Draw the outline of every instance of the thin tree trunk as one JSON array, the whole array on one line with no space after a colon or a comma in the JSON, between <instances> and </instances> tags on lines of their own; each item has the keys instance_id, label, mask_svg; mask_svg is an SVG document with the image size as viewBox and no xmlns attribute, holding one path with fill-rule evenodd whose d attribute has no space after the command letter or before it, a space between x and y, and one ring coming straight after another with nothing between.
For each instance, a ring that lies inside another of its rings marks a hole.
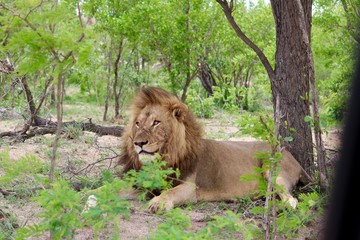
<instances>
[{"instance_id":1,"label":"thin tree trunk","mask_svg":"<svg viewBox=\"0 0 360 240\"><path fill-rule=\"evenodd\" d=\"M23 76L19 78L19 80L24 91L28 105L30 116L26 123L25 123L23 128L21 131L21 135L26 133L29 129L36 117L46 97L48 88L53 79L52 75L45 83L44 91L41 96L39 101L39 105L36 107L32 93L28 85L26 80L26 76Z\"/></svg>"},{"instance_id":2,"label":"thin tree trunk","mask_svg":"<svg viewBox=\"0 0 360 240\"><path fill-rule=\"evenodd\" d=\"M11 109L14 110L15 106L15 87L17 83L15 80L12 80L12 83L10 87L11 97Z\"/></svg>"},{"instance_id":3,"label":"thin tree trunk","mask_svg":"<svg viewBox=\"0 0 360 240\"><path fill-rule=\"evenodd\" d=\"M187 54L186 63L187 68L186 73L186 80L184 85L182 94L181 99L184 103L186 99L187 90L190 84L191 78L190 70L191 66L190 59L190 46L189 48L190 41L189 37L187 37L187 41L186 54ZM189 32L189 20L190 4L189 0L187 0L186 3L185 16L186 14L186 32ZM190 34L186 35L189 36L189 35Z\"/></svg>"},{"instance_id":4,"label":"thin tree trunk","mask_svg":"<svg viewBox=\"0 0 360 240\"><path fill-rule=\"evenodd\" d=\"M276 239L276 234L277 229L276 224L276 204L271 205L271 214L269 210L270 206L269 204L272 200L275 204L275 198L274 193L267 195L265 199L265 205L264 224L265 240ZM273 192L274 185L273 178L275 172L278 166L278 162L273 162L270 158L269 161L269 172L267 189L267 193ZM280 125L280 115L279 97L276 97L276 102L277 104L275 108L275 121L275 125L274 134L275 142L278 142L279 137L279 133L278 128ZM275 160L275 153L281 151L279 145L271 145L271 157ZM268 130L271 134L271 129L269 129L266 123L262 119L261 122ZM273 223L273 230L271 235L270 227ZM273 238L270 238L272 234Z\"/></svg>"},{"instance_id":5,"label":"thin tree trunk","mask_svg":"<svg viewBox=\"0 0 360 240\"><path fill-rule=\"evenodd\" d=\"M28 106L28 107L30 114L34 114L36 109L33 96L29 87L26 80L26 76L22 76L18 78L21 84L25 94Z\"/></svg>"},{"instance_id":6,"label":"thin tree trunk","mask_svg":"<svg viewBox=\"0 0 360 240\"><path fill-rule=\"evenodd\" d=\"M119 64L121 57L123 45L123 41L121 39L118 49L117 57L114 64L114 80L113 89L115 101L115 114L114 118L116 119L120 117L120 102L119 95L117 91L118 79L118 70Z\"/></svg>"},{"instance_id":7,"label":"thin tree trunk","mask_svg":"<svg viewBox=\"0 0 360 240\"><path fill-rule=\"evenodd\" d=\"M50 98L50 104L51 108L53 106L55 106L56 99L55 88L54 84L52 84L50 88L51 97Z\"/></svg>"},{"instance_id":8,"label":"thin tree trunk","mask_svg":"<svg viewBox=\"0 0 360 240\"><path fill-rule=\"evenodd\" d=\"M111 92L111 86L110 88L111 82L111 72L112 54L111 48L112 44L112 40L111 39L110 47L108 55L107 73L107 86L105 102L104 107L103 121L106 121L107 119L108 104Z\"/></svg>"},{"instance_id":9,"label":"thin tree trunk","mask_svg":"<svg viewBox=\"0 0 360 240\"><path fill-rule=\"evenodd\" d=\"M62 126L63 104L63 91L64 81L62 73L61 72L58 76L57 89L57 128L56 133L53 144L53 148L52 155L50 163L49 180L49 185L51 185L54 181L55 176L54 176L56 165L56 159L58 143L61 135L62 130Z\"/></svg>"}]
</instances>

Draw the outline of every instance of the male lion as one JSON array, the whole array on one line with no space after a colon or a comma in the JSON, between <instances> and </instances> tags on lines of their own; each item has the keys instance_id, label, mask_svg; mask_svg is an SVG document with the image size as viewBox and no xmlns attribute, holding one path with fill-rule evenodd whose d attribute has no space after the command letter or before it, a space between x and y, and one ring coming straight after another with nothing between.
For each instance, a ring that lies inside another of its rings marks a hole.
<instances>
[{"instance_id":1,"label":"male lion","mask_svg":"<svg viewBox=\"0 0 360 240\"><path fill-rule=\"evenodd\" d=\"M140 90L133 100L131 107L131 119L122 137L121 146L121 153L119 162L123 167L124 174L131 169L140 170L143 161L149 161L149 157L157 153L167 162L168 167L180 169L180 182L175 186L150 200L149 209L154 212L160 209L169 210L177 205L204 200L209 201L231 200L235 197L241 197L257 189L258 185L257 181L241 181L240 176L254 173L253 168L262 166L261 160L254 158L255 153L269 151L269 145L260 141L250 142L216 141L202 138L202 128L188 107L175 96L159 88L149 87ZM282 151L281 170L275 182L284 188L284 192L279 194L281 199L288 202L294 209L298 200L291 195L292 188L296 185L301 176L306 174L300 165L288 151ZM264 177L269 177L267 172Z\"/></svg>"}]
</instances>

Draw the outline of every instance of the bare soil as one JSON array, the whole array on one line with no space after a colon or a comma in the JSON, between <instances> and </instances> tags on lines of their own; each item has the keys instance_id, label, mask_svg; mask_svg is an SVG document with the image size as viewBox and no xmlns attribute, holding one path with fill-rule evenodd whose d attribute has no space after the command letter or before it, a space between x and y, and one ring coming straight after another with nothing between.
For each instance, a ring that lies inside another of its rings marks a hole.
<instances>
[{"instance_id":1,"label":"bare soil","mask_svg":"<svg viewBox=\"0 0 360 240\"><path fill-rule=\"evenodd\" d=\"M63 174L69 174L82 168L110 156L116 156L118 149L119 138L108 136L97 137L92 133L86 132L77 139L62 139L59 149L60 159L58 163L58 167ZM120 225L120 233L121 239L147 239L151 233L165 219L160 215L152 214L146 211L146 202L132 201L133 207L130 219L126 220L122 219ZM52 150L52 143L54 136L50 135L35 137L24 142L12 144L8 139L0 139L0 152L4 151L8 151L11 159L16 160L26 155L31 154L37 157L43 161L49 161L49 154ZM16 219L16 223L20 226L36 223L40 220L37 215L42 209L29 199L17 200L9 199L0 194L0 208L3 212L10 213ZM238 207L238 203L234 202L212 202L195 204L189 211L189 216L192 222L192 229L195 231L207 225L213 215L224 215L225 210L232 210L236 211ZM208 138L217 139L240 140L253 140L253 138L246 136L240 136L238 128L232 126L233 122L231 117L222 117L221 120L217 119L213 119L201 120L205 127ZM324 218L319 218L304 228L299 234L299 239L319 239L321 235L324 225ZM332 130L324 135L326 147L337 151L340 144L339 140L340 130ZM105 168L111 168L116 160L116 158L106 160L87 169L81 173L95 176L101 172ZM18 129L22 127L23 122L21 119L3 120L0 119L0 132ZM74 239L94 239L91 229L81 229L76 232ZM100 239L108 239L110 235L105 232L100 237ZM46 235L34 239L51 239L47 233ZM0 177L3 173L0 168Z\"/></svg>"}]
</instances>

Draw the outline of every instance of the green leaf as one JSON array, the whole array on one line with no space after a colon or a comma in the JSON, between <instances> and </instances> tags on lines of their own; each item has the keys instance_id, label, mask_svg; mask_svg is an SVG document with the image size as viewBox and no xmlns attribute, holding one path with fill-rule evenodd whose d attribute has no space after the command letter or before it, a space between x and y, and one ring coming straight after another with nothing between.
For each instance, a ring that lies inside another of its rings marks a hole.
<instances>
[{"instance_id":1,"label":"green leaf","mask_svg":"<svg viewBox=\"0 0 360 240\"><path fill-rule=\"evenodd\" d=\"M289 137L286 137L285 136L284 141L288 142L292 142L294 140L292 136L287 136Z\"/></svg>"},{"instance_id":2,"label":"green leaf","mask_svg":"<svg viewBox=\"0 0 360 240\"><path fill-rule=\"evenodd\" d=\"M312 121L312 117L310 116L305 116L304 121L307 122L311 122Z\"/></svg>"}]
</instances>

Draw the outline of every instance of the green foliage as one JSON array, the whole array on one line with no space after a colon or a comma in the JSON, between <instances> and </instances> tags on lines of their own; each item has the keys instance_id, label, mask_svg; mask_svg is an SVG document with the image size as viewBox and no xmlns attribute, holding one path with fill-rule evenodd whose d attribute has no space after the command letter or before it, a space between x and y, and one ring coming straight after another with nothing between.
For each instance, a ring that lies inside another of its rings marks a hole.
<instances>
[{"instance_id":1,"label":"green foliage","mask_svg":"<svg viewBox=\"0 0 360 240\"><path fill-rule=\"evenodd\" d=\"M42 234L47 230L50 231L54 239L70 238L73 234L75 230L82 227L84 223L77 217L81 214L82 207L80 203L80 195L70 187L70 186L65 180L61 180L54 183L51 189L40 191L39 195L33 198L45 209L38 215L43 219L40 223L20 229L18 232L17 239L24 239L30 236L38 236Z\"/></svg>"},{"instance_id":2,"label":"green foliage","mask_svg":"<svg viewBox=\"0 0 360 240\"><path fill-rule=\"evenodd\" d=\"M350 84L353 77L355 63L357 59L355 55L357 52L355 48L357 43L356 38L357 34L359 17L353 14L359 10L359 5L357 1L324 1L320 0L314 2L313 26L312 31L312 47L314 54L316 81L319 94L319 99L322 106L322 119L331 123L343 120L349 95ZM343 4L347 5L346 13ZM332 39L330 42L328 39Z\"/></svg>"},{"instance_id":3,"label":"green foliage","mask_svg":"<svg viewBox=\"0 0 360 240\"><path fill-rule=\"evenodd\" d=\"M255 217L243 219L242 214L236 214L231 211L226 211L225 216L212 216L213 221L210 221L207 226L197 232L191 232L191 222L186 212L178 208L177 207L164 215L165 218L163 223L159 225L157 229L151 233L151 239L240 239L258 239L263 237L262 231L259 227ZM288 239L297 237L297 232L308 223L316 219L322 212L320 208L321 204L321 200L316 192L306 194L300 194L299 197L300 201L297 208L294 210L284 206L280 201L278 203L281 210L277 220L278 232L279 235ZM265 212L263 207L253 207L251 210L253 214L257 215L261 215Z\"/></svg>"},{"instance_id":4,"label":"green foliage","mask_svg":"<svg viewBox=\"0 0 360 240\"><path fill-rule=\"evenodd\" d=\"M112 179L111 182L105 182L105 184L96 191L96 200L97 204L95 207L91 207L88 212L83 213L83 215L86 220L86 225L91 227L96 233L108 226L109 224L113 226L113 230L114 234L119 233L119 215L128 218L130 214L130 210L131 204L127 201L125 197L119 196L120 191L128 190L130 187L129 183L119 179Z\"/></svg>"},{"instance_id":5,"label":"green foliage","mask_svg":"<svg viewBox=\"0 0 360 240\"><path fill-rule=\"evenodd\" d=\"M254 219L243 219L241 215L228 210L226 211L224 216L213 216L211 221L203 228L196 232L191 232L191 221L186 211L176 208L164 214L164 222L160 224L156 230L151 233L150 239L200 239L256 239L262 236L262 232Z\"/></svg>"},{"instance_id":6,"label":"green foliage","mask_svg":"<svg viewBox=\"0 0 360 240\"><path fill-rule=\"evenodd\" d=\"M144 163L140 171L131 170L125 174L125 180L131 185L137 187L140 193L138 197L144 199L148 193L152 194L154 197L154 191L159 190L163 191L168 189L172 187L172 182L178 178L180 174L178 169L175 170L171 168L166 168L167 162L162 160L160 156L157 154L154 160L150 159Z\"/></svg>"},{"instance_id":7,"label":"green foliage","mask_svg":"<svg viewBox=\"0 0 360 240\"><path fill-rule=\"evenodd\" d=\"M268 142L272 148L272 152L257 153L255 157L262 160L263 164L262 168L254 169L258 173L263 173L269 169L272 174L269 180L272 184L272 189L268 191L268 183L263 181L259 181L259 190L257 191L257 195L267 197L273 195L273 197L285 191L281 186L277 185L276 179L281 169L279 164L278 164L282 157L280 152L275 151L279 145L279 141L274 134L274 122L268 117L266 118L261 116L259 122L255 116L249 116L245 114L239 121L242 131L256 137ZM319 208L319 195L315 192L308 195L302 194L299 195L299 202L295 210L289 207L288 204L277 200L268 202L269 207L259 206L252 207L249 211L255 215L269 215L275 203L278 212L276 224L277 234L287 237L296 238L298 230L304 227L306 223L315 219L313 212L319 213L323 212ZM258 178L262 179L258 175L252 174L249 176L243 176L242 180L253 180ZM313 125L316 124L311 117L307 116L304 120L306 122L312 122ZM284 137L284 141L292 141L292 136ZM289 129L290 134L297 132L293 129ZM274 222L269 226L275 228Z\"/></svg>"},{"instance_id":8,"label":"green foliage","mask_svg":"<svg viewBox=\"0 0 360 240\"><path fill-rule=\"evenodd\" d=\"M44 186L47 182L47 176L45 175L48 169L48 165L46 165L33 155L26 155L16 160L10 158L8 151L0 152L0 167L4 172L0 176L0 185L7 188L12 189L16 191L18 197L21 196L32 194L30 187L35 187Z\"/></svg>"},{"instance_id":9,"label":"green foliage","mask_svg":"<svg viewBox=\"0 0 360 240\"><path fill-rule=\"evenodd\" d=\"M186 102L192 111L199 117L205 118L209 118L213 117L215 110L220 109L230 113L240 112L241 108L244 108L244 106L249 107L248 97L247 93L248 89L241 87L233 87L225 84L221 87L213 86L213 96L207 96L207 94L202 88L202 86L196 86L196 84L192 84L193 88L190 88L188 91ZM198 90L193 89L196 87Z\"/></svg>"},{"instance_id":10,"label":"green foliage","mask_svg":"<svg viewBox=\"0 0 360 240\"><path fill-rule=\"evenodd\" d=\"M210 97L206 97L206 95L203 90L197 91L194 89L189 89L187 96L186 102L189 107L194 113L196 116L204 118L209 118L213 116L214 112L213 99Z\"/></svg>"},{"instance_id":11,"label":"green foliage","mask_svg":"<svg viewBox=\"0 0 360 240\"><path fill-rule=\"evenodd\" d=\"M191 221L190 217L179 208L175 208L170 211L164 214L164 219L163 223L159 224L156 230L151 233L150 239L168 240L179 239L202 239L200 238L193 238L197 235L189 231L191 227Z\"/></svg>"},{"instance_id":12,"label":"green foliage","mask_svg":"<svg viewBox=\"0 0 360 240\"><path fill-rule=\"evenodd\" d=\"M241 89L233 87L228 86L220 87L214 86L213 89L213 96L212 96L214 104L215 104L220 107L222 107L226 110L233 112L239 110L239 105L241 104L239 101L240 95L241 95L241 91L246 89Z\"/></svg>"},{"instance_id":13,"label":"green foliage","mask_svg":"<svg viewBox=\"0 0 360 240\"><path fill-rule=\"evenodd\" d=\"M17 239L25 239L32 236L42 236L46 231L50 231L54 239L70 239L74 236L75 230L88 226L94 231L95 235L104 228L112 226L113 233L119 233L119 214L127 218L130 213L130 203L117 195L122 190L128 189L128 183L118 179L114 179L110 182L106 182L103 186L96 191L96 196L97 205L84 212L84 201L87 195L87 188L80 192L76 192L67 181L62 179L57 181L53 184L51 189L43 190L37 196L33 198L44 210L37 215L42 219L40 223L27 226L22 228L17 231Z\"/></svg>"},{"instance_id":14,"label":"green foliage","mask_svg":"<svg viewBox=\"0 0 360 240\"><path fill-rule=\"evenodd\" d=\"M208 225L202 232L207 233L208 237L215 239L213 236L217 236L221 239L256 239L261 238L262 234L261 229L257 225L256 221L253 219L245 219L241 218L241 214L236 214L231 211L226 211L226 216L214 216L213 218L215 221L209 223Z\"/></svg>"},{"instance_id":15,"label":"green foliage","mask_svg":"<svg viewBox=\"0 0 360 240\"><path fill-rule=\"evenodd\" d=\"M15 239L15 234L14 234L18 225L15 217L10 213L4 212L1 208L0 211L0 240L6 240Z\"/></svg>"},{"instance_id":16,"label":"green foliage","mask_svg":"<svg viewBox=\"0 0 360 240\"><path fill-rule=\"evenodd\" d=\"M274 129L274 122L272 118L267 115L262 115L246 112L245 112L237 119L236 123L237 123L240 130L243 134L250 135L254 137L265 141L269 141L270 139L270 135L274 133L269 134L269 130L270 129ZM267 124L269 129L267 128L261 123L260 118L263 118L264 120Z\"/></svg>"},{"instance_id":17,"label":"green foliage","mask_svg":"<svg viewBox=\"0 0 360 240\"><path fill-rule=\"evenodd\" d=\"M87 187L80 192L76 192L72 187L70 183L63 179L56 181L50 189L43 190L33 199L42 207L43 211L39 213L39 217L42 219L40 223L27 226L17 231L17 239L24 239L33 236L42 236L46 231L50 231L54 239L73 238L75 230L90 226L96 236L102 230L111 228L114 236L118 236L120 229L119 215L127 219L129 217L131 204L127 199L126 195L119 196L120 191L129 191L135 184L143 193L143 197L148 192L167 189L171 187L171 181L167 181L170 175L177 179L179 172L172 169L164 169L166 163L158 158L152 163L144 164L142 170L138 171L130 171L123 180L113 177L110 171L104 171L101 178L103 185L95 190L96 206L90 207L87 211L83 211L86 207L84 201L88 195ZM89 184L92 188L99 183Z\"/></svg>"},{"instance_id":18,"label":"green foliage","mask_svg":"<svg viewBox=\"0 0 360 240\"><path fill-rule=\"evenodd\" d=\"M322 208L324 201L321 197L317 192L312 192L305 194L303 193L299 194L299 202L296 209L284 208L279 214L277 220L277 225L279 234L287 238L297 238L297 232L307 224L312 221L319 217L323 213Z\"/></svg>"}]
</instances>

